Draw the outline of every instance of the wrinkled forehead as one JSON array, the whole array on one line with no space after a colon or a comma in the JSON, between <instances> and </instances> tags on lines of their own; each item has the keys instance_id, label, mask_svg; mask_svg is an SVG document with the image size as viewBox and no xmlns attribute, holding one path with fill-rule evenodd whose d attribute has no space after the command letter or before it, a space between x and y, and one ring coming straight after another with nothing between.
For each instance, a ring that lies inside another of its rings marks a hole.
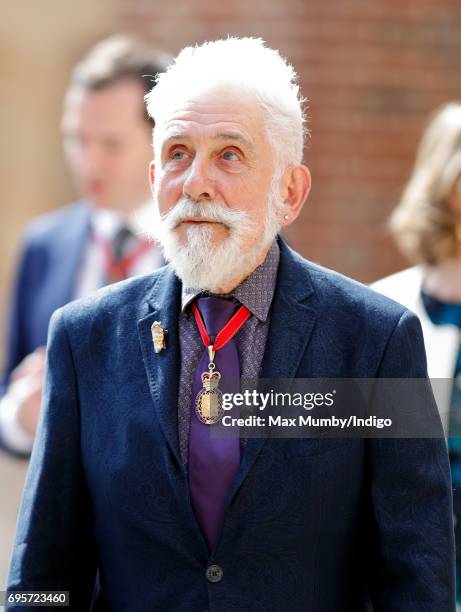
<instances>
[{"instance_id":1,"label":"wrinkled forehead","mask_svg":"<svg viewBox=\"0 0 461 612\"><path fill-rule=\"evenodd\" d=\"M155 139L156 148L161 146L164 141L178 135L190 136L199 135L212 137L217 134L240 135L248 141L254 141L266 137L265 114L264 110L254 97L248 94L243 94L231 89L222 87L199 92L192 93L174 101L168 109L161 113L156 121L155 134Z\"/></svg>"}]
</instances>

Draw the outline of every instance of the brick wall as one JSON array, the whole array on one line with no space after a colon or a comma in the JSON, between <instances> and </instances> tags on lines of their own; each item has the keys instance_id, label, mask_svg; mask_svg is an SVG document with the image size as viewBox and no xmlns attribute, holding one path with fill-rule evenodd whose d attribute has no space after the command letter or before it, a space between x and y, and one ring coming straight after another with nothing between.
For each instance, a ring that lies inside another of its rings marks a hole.
<instances>
[{"instance_id":1,"label":"brick wall","mask_svg":"<svg viewBox=\"0 0 461 612\"><path fill-rule=\"evenodd\" d=\"M118 0L120 28L142 35L177 52L184 45L229 34L261 36L288 57L298 70L304 95L308 97L311 135L304 158L313 173L313 190L301 218L287 233L288 240L305 256L364 281L369 281L407 265L393 247L386 230L386 221L410 172L418 139L428 113L441 103L451 99L461 99L461 3L457 0L282 0L234 0L231 4L208 0L155 0Z\"/></svg>"}]
</instances>

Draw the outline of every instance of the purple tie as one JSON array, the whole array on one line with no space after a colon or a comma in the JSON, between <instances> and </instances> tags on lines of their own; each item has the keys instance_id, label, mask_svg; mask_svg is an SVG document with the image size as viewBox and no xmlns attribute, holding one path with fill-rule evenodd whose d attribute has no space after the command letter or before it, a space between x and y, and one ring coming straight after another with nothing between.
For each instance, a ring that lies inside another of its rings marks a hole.
<instances>
[{"instance_id":1,"label":"purple tie","mask_svg":"<svg viewBox=\"0 0 461 612\"><path fill-rule=\"evenodd\" d=\"M192 398L189 446L189 480L192 505L197 519L210 549L213 549L219 534L229 490L240 463L240 447L238 435L228 438L219 438L210 436L211 428L223 427L221 423L208 425L201 422L195 412L195 399L202 387L201 374L208 370L209 357L205 348L195 374ZM196 301L211 342L236 311L240 305L228 299L215 297L204 297ZM240 364L235 340L233 339L216 352L214 362L222 377L219 386L222 391L224 387L226 392L239 391Z\"/></svg>"}]
</instances>

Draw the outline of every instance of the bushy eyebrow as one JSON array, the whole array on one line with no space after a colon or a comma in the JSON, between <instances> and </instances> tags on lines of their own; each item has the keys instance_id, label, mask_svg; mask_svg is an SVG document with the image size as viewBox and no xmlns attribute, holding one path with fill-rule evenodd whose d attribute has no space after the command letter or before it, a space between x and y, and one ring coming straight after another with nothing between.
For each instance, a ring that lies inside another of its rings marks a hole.
<instances>
[{"instance_id":1,"label":"bushy eyebrow","mask_svg":"<svg viewBox=\"0 0 461 612\"><path fill-rule=\"evenodd\" d=\"M215 139L220 140L229 140L239 142L241 143L253 151L253 146L251 142L245 137L242 134L233 132L226 132L224 133L220 133L216 135Z\"/></svg>"},{"instance_id":2,"label":"bushy eyebrow","mask_svg":"<svg viewBox=\"0 0 461 612\"><path fill-rule=\"evenodd\" d=\"M240 143L248 149L252 151L254 150L253 143L239 132L221 132L212 136L212 140L233 141ZM163 149L167 146L172 142L177 141L184 141L186 142L191 140L191 138L188 134L181 132L173 132L168 136L162 144Z\"/></svg>"}]
</instances>

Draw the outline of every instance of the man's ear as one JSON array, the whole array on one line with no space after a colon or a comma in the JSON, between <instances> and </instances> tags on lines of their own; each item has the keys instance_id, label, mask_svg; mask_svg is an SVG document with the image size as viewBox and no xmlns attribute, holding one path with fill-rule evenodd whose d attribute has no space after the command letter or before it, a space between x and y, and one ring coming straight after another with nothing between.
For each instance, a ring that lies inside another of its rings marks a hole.
<instances>
[{"instance_id":1,"label":"man's ear","mask_svg":"<svg viewBox=\"0 0 461 612\"><path fill-rule=\"evenodd\" d=\"M149 165L149 176L151 188L152 190L154 189L155 179L155 162L152 160Z\"/></svg>"},{"instance_id":2,"label":"man's ear","mask_svg":"<svg viewBox=\"0 0 461 612\"><path fill-rule=\"evenodd\" d=\"M311 189L311 175L309 170L305 165L290 166L285 172L281 181L281 193L283 204L278 212L280 224L284 226L292 223L299 215Z\"/></svg>"}]
</instances>

